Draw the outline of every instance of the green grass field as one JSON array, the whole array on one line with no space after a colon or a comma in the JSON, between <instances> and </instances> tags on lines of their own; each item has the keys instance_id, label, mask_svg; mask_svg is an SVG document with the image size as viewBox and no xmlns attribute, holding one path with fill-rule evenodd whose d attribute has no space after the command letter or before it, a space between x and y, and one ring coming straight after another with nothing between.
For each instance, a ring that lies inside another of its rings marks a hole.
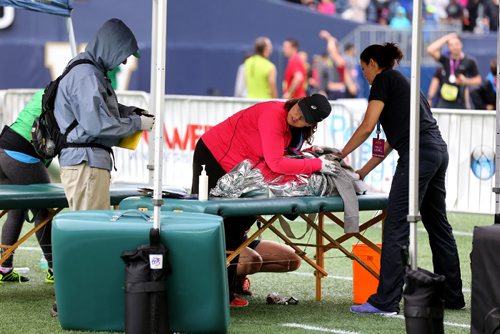
<instances>
[{"instance_id":1,"label":"green grass field","mask_svg":"<svg viewBox=\"0 0 500 334\"><path fill-rule=\"evenodd\" d=\"M323 301L315 302L315 283L312 268L304 262L297 272L284 274L270 273L262 273L251 276L252 289L254 296L250 298L250 304L247 308L231 309L230 333L336 333L345 334L364 333L368 334L405 333L405 322L403 316L387 317L375 315L356 315L349 312L352 301L352 263L337 250L327 252L327 269L329 276L323 279ZM55 297L53 285L44 283L45 274L39 269L40 250L34 237L26 242L16 253L15 267L30 267L28 275L31 280L27 283L0 283L0 334L23 333L89 333L91 332L68 331L62 330L57 319L50 316L50 309ZM449 218L455 232L460 255L462 275L467 305L465 310L445 312L445 333L470 333L470 287L471 277L469 256L471 251L473 226L491 225L494 221L492 216L450 213ZM418 266L432 270L430 252L425 231L419 229ZM267 305L265 299L269 292L276 292L283 296L293 296L299 300L299 305ZM365 233L371 240L379 241L381 230L378 226ZM295 221L291 225L298 236L304 225ZM264 239L276 239L269 233L265 233ZM306 250L312 257L314 249L310 247ZM339 228L335 226L327 225L328 229ZM88 274L92 274L91 267Z\"/></svg>"}]
</instances>

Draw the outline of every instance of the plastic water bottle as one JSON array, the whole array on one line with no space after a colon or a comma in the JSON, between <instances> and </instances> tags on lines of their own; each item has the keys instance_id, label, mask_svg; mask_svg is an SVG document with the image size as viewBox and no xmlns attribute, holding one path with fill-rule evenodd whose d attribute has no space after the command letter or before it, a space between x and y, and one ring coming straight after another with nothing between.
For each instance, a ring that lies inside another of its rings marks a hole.
<instances>
[{"instance_id":1,"label":"plastic water bottle","mask_svg":"<svg viewBox=\"0 0 500 334\"><path fill-rule=\"evenodd\" d=\"M199 186L198 197L199 201L207 201L208 199L208 176L205 169L205 165L202 165L202 169L201 173L199 177Z\"/></svg>"},{"instance_id":2,"label":"plastic water bottle","mask_svg":"<svg viewBox=\"0 0 500 334\"><path fill-rule=\"evenodd\" d=\"M39 263L40 270L44 271L48 270L48 263L43 254L42 255L40 259L40 265Z\"/></svg>"}]
</instances>

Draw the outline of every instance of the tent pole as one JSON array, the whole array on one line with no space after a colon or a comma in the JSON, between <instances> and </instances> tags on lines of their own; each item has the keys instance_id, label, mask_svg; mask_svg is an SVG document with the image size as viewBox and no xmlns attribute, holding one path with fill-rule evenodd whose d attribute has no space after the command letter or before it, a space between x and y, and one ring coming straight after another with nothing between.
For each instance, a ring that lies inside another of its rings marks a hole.
<instances>
[{"instance_id":1,"label":"tent pole","mask_svg":"<svg viewBox=\"0 0 500 334\"><path fill-rule=\"evenodd\" d=\"M419 140L420 118L420 68L422 49L421 37L422 33L421 25L422 19L422 0L414 0L413 5L412 30L412 36L411 75L410 119L409 166L409 207L407 220L410 224L410 245L409 250L411 269L417 270L417 224L420 219L419 212Z\"/></svg>"},{"instance_id":2,"label":"tent pole","mask_svg":"<svg viewBox=\"0 0 500 334\"><path fill-rule=\"evenodd\" d=\"M494 224L500 224L500 164L500 94L496 93L496 138L495 151L495 185L493 191L495 194L495 211ZM500 32L497 32L497 67L496 76L497 80L496 85L496 91L498 92L500 88L500 74L498 66L500 63ZM498 19L500 23L500 12Z\"/></svg>"},{"instance_id":3,"label":"tent pole","mask_svg":"<svg viewBox=\"0 0 500 334\"><path fill-rule=\"evenodd\" d=\"M158 0L152 0L152 13L151 36L151 62L150 85L150 93L149 100L150 110L153 111L155 110L155 100L156 92L154 88L156 83L157 71L157 44L156 46L158 21L157 17L158 9ZM156 132L154 127L149 134L148 151L148 162L147 166L148 172L148 183L153 185L154 181L154 158L155 134Z\"/></svg>"},{"instance_id":4,"label":"tent pole","mask_svg":"<svg viewBox=\"0 0 500 334\"><path fill-rule=\"evenodd\" d=\"M163 152L163 121L165 98L164 100L165 90L165 74L166 52L166 32L167 0L153 0L153 2L158 2L157 11L157 19L156 26L157 30L156 47L156 61L155 65L156 71L155 81L154 85L151 89L154 93L154 112L156 119L155 123L154 150L155 154L154 185L153 199L154 211L154 228L159 230L160 226L160 221L161 205L163 204L162 193Z\"/></svg>"},{"instance_id":5,"label":"tent pole","mask_svg":"<svg viewBox=\"0 0 500 334\"><path fill-rule=\"evenodd\" d=\"M66 18L66 22L69 40L70 47L72 56L73 59L77 54L77 52L76 41L73 26L72 20L71 16L70 16Z\"/></svg>"}]
</instances>

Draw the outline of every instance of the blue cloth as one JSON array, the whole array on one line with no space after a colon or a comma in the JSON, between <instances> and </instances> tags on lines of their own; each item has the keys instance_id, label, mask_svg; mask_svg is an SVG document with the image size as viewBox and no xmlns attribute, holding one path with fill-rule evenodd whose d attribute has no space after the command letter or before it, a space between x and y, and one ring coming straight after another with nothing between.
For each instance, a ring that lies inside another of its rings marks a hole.
<instances>
[{"instance_id":1,"label":"blue cloth","mask_svg":"<svg viewBox=\"0 0 500 334\"><path fill-rule=\"evenodd\" d=\"M486 76L486 80L490 82L496 94L497 89L495 81L495 79L492 73L488 73L487 78Z\"/></svg>"},{"instance_id":2,"label":"blue cloth","mask_svg":"<svg viewBox=\"0 0 500 334\"><path fill-rule=\"evenodd\" d=\"M410 30L411 28L411 23L409 19L405 17L400 17L396 16L392 18L390 22L390 27L396 30Z\"/></svg>"},{"instance_id":3,"label":"blue cloth","mask_svg":"<svg viewBox=\"0 0 500 334\"><path fill-rule=\"evenodd\" d=\"M41 160L39 159L23 153L9 150L4 150L5 153L12 158L20 162L30 164L34 164L40 162Z\"/></svg>"},{"instance_id":4,"label":"blue cloth","mask_svg":"<svg viewBox=\"0 0 500 334\"><path fill-rule=\"evenodd\" d=\"M70 17L72 8L69 0L52 0L48 2L37 1L29 0L0 0L0 6L13 7L18 8L22 8L34 11L46 13L63 16Z\"/></svg>"}]
</instances>

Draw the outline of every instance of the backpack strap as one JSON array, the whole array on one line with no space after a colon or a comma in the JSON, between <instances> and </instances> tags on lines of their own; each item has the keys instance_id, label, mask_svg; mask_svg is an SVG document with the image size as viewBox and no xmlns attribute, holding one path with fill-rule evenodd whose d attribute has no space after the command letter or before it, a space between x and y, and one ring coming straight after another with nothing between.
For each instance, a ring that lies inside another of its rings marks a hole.
<instances>
[{"instance_id":1,"label":"backpack strap","mask_svg":"<svg viewBox=\"0 0 500 334\"><path fill-rule=\"evenodd\" d=\"M116 172L117 171L115 162L115 158L113 150L109 147L102 144L96 143L71 143L67 142L65 147L70 147L83 148L90 147L103 149L108 152L111 156L113 163L113 168Z\"/></svg>"},{"instance_id":2,"label":"backpack strap","mask_svg":"<svg viewBox=\"0 0 500 334\"><path fill-rule=\"evenodd\" d=\"M59 79L61 79L73 68L78 65L83 64L90 64L95 66L95 63L88 59L78 59L68 65L67 66L62 74L60 75Z\"/></svg>"}]
</instances>

